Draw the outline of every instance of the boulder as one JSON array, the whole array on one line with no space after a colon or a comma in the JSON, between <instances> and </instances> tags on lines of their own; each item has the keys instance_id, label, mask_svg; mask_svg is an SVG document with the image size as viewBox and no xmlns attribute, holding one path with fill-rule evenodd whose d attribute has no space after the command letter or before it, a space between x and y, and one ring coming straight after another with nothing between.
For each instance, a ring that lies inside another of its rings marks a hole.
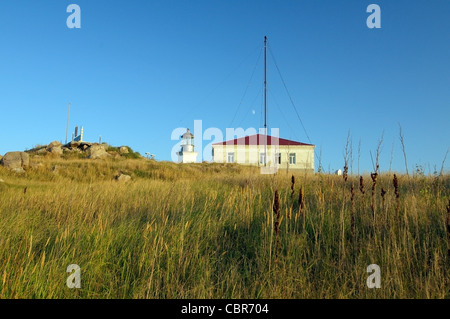
<instances>
[{"instance_id":1,"label":"boulder","mask_svg":"<svg viewBox=\"0 0 450 319\"><path fill-rule=\"evenodd\" d=\"M7 168L12 170L15 169L19 169L23 170L23 168L27 168L29 165L29 156L27 153L23 152L7 152L1 161L1 164Z\"/></svg>"},{"instance_id":2,"label":"boulder","mask_svg":"<svg viewBox=\"0 0 450 319\"><path fill-rule=\"evenodd\" d=\"M118 182L127 182L131 180L131 176L121 173L119 175L115 176L115 180Z\"/></svg>"},{"instance_id":3,"label":"boulder","mask_svg":"<svg viewBox=\"0 0 450 319\"><path fill-rule=\"evenodd\" d=\"M122 154L128 154L129 152L129 151L128 147L123 146L119 148L119 153Z\"/></svg>"},{"instance_id":4,"label":"boulder","mask_svg":"<svg viewBox=\"0 0 450 319\"><path fill-rule=\"evenodd\" d=\"M47 149L50 149L54 147L61 147L62 145L61 143L57 141L54 141L50 143L47 147Z\"/></svg>"},{"instance_id":5,"label":"boulder","mask_svg":"<svg viewBox=\"0 0 450 319\"><path fill-rule=\"evenodd\" d=\"M57 155L63 155L63 151L61 147L62 146L53 146L53 147L46 149L51 153Z\"/></svg>"},{"instance_id":6,"label":"boulder","mask_svg":"<svg viewBox=\"0 0 450 319\"><path fill-rule=\"evenodd\" d=\"M61 155L63 154L62 145L61 143L57 141L53 141L47 146L46 150L51 153L57 155Z\"/></svg>"},{"instance_id":7,"label":"boulder","mask_svg":"<svg viewBox=\"0 0 450 319\"><path fill-rule=\"evenodd\" d=\"M91 146L90 146L87 151L88 153L88 158L93 159L99 159L106 158L110 156L111 155L107 153L104 146L102 145L95 144Z\"/></svg>"}]
</instances>

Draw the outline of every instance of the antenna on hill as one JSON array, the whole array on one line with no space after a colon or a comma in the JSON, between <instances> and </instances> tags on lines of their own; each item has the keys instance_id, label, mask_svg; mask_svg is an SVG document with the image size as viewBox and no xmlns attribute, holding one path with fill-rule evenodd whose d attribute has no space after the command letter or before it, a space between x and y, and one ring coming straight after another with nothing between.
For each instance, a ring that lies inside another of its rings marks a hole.
<instances>
[{"instance_id":1,"label":"antenna on hill","mask_svg":"<svg viewBox=\"0 0 450 319\"><path fill-rule=\"evenodd\" d=\"M267 93L267 80L266 57L267 40L267 36L265 36L264 39L264 121L265 135L267 135L267 120L266 122L267 114L267 101L266 97Z\"/></svg>"},{"instance_id":2,"label":"antenna on hill","mask_svg":"<svg viewBox=\"0 0 450 319\"><path fill-rule=\"evenodd\" d=\"M68 136L69 122L70 112L70 108L71 104L69 102L68 107L67 123L66 129L65 144L67 144L68 140L67 142Z\"/></svg>"},{"instance_id":3,"label":"antenna on hill","mask_svg":"<svg viewBox=\"0 0 450 319\"><path fill-rule=\"evenodd\" d=\"M267 43L267 36L265 36L264 39L264 132L266 141L265 142L265 149L264 166L266 166L267 158L267 97L266 99L267 93L267 71L266 64L267 58L266 60L267 54L266 55Z\"/></svg>"}]
</instances>

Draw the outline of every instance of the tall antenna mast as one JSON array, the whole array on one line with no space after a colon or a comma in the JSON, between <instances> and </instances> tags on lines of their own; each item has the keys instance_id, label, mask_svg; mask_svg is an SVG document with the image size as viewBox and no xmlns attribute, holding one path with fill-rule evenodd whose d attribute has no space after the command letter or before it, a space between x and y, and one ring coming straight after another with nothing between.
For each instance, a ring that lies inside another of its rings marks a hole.
<instances>
[{"instance_id":1,"label":"tall antenna mast","mask_svg":"<svg viewBox=\"0 0 450 319\"><path fill-rule=\"evenodd\" d=\"M266 166L267 160L267 101L266 97L267 93L267 80L266 59L267 39L267 35L264 38L264 119L265 149L264 166Z\"/></svg>"},{"instance_id":2,"label":"tall antenna mast","mask_svg":"<svg viewBox=\"0 0 450 319\"><path fill-rule=\"evenodd\" d=\"M266 98L267 90L267 80L266 61L266 54L267 40L267 36L265 36L264 39L264 121L265 135L267 135L267 120L266 122L267 114L267 102Z\"/></svg>"},{"instance_id":3,"label":"tall antenna mast","mask_svg":"<svg viewBox=\"0 0 450 319\"><path fill-rule=\"evenodd\" d=\"M69 122L70 112L70 108L71 104L69 102L68 107L67 123L66 129L65 144L67 144L68 140L67 142L68 136Z\"/></svg>"}]
</instances>

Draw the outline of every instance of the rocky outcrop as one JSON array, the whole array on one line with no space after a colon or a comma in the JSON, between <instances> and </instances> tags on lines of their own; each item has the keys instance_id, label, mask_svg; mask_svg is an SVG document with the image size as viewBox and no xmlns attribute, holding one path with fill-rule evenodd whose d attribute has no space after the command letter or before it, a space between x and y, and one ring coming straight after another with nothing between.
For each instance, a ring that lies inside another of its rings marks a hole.
<instances>
[{"instance_id":1,"label":"rocky outcrop","mask_svg":"<svg viewBox=\"0 0 450 319\"><path fill-rule=\"evenodd\" d=\"M43 155L49 152L47 150L44 146L43 148L38 149L35 153L39 155Z\"/></svg>"},{"instance_id":2,"label":"rocky outcrop","mask_svg":"<svg viewBox=\"0 0 450 319\"><path fill-rule=\"evenodd\" d=\"M54 141L50 143L47 147L47 149L50 149L54 147L61 147L62 145L61 143L57 141Z\"/></svg>"},{"instance_id":3,"label":"rocky outcrop","mask_svg":"<svg viewBox=\"0 0 450 319\"><path fill-rule=\"evenodd\" d=\"M51 154L58 155L63 155L63 148L62 150L61 146L55 146L48 150Z\"/></svg>"},{"instance_id":4,"label":"rocky outcrop","mask_svg":"<svg viewBox=\"0 0 450 319\"><path fill-rule=\"evenodd\" d=\"M30 163L28 154L24 152L7 152L1 160L0 163L7 168L11 170L14 170L18 172L23 170L25 168L29 167L29 163Z\"/></svg>"},{"instance_id":5,"label":"rocky outcrop","mask_svg":"<svg viewBox=\"0 0 450 319\"><path fill-rule=\"evenodd\" d=\"M113 147L105 143L102 144L79 141L72 141L63 145L59 141L54 141L47 145L39 145L32 149L25 152L29 154L34 158L41 156L46 156L50 155L60 157L65 154L69 157L72 155L76 155L80 158L99 159L110 158L117 159L121 157L130 158L137 158L141 157L138 153L134 153L132 149L127 146Z\"/></svg>"},{"instance_id":6,"label":"rocky outcrop","mask_svg":"<svg viewBox=\"0 0 450 319\"><path fill-rule=\"evenodd\" d=\"M101 159L110 157L110 154L107 153L105 149L104 145L94 144L87 149L88 154L88 158L93 159Z\"/></svg>"},{"instance_id":7,"label":"rocky outcrop","mask_svg":"<svg viewBox=\"0 0 450 319\"><path fill-rule=\"evenodd\" d=\"M51 142L47 147L46 150L51 153L57 155L62 155L63 153L62 144L60 142L56 141L53 141L55 142Z\"/></svg>"}]
</instances>

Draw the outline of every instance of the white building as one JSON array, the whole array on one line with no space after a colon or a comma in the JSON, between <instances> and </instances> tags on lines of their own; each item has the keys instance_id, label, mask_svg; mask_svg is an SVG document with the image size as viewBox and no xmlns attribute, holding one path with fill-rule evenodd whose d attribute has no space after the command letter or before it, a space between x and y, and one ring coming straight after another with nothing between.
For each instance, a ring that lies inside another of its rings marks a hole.
<instances>
[{"instance_id":1,"label":"white building","mask_svg":"<svg viewBox=\"0 0 450 319\"><path fill-rule=\"evenodd\" d=\"M220 163L236 163L246 165L264 166L275 167L278 169L285 169L301 171L314 172L314 153L315 145L309 144L261 134L253 135L213 144L212 146L213 158L213 162Z\"/></svg>"},{"instance_id":2,"label":"white building","mask_svg":"<svg viewBox=\"0 0 450 319\"><path fill-rule=\"evenodd\" d=\"M194 151L194 135L187 129L186 133L184 133L181 137L182 140L181 145L181 150L175 154L179 155L178 156L178 163L195 163L198 155L198 153Z\"/></svg>"}]
</instances>

